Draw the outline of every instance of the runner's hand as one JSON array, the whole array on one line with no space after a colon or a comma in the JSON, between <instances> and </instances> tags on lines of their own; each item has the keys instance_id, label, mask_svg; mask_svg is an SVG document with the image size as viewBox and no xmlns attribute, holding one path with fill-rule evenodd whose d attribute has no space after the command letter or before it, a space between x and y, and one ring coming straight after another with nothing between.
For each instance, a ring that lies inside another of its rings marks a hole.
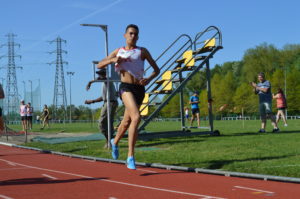
<instances>
[{"instance_id":1,"label":"runner's hand","mask_svg":"<svg viewBox=\"0 0 300 199\"><path fill-rule=\"evenodd\" d=\"M146 86L149 82L150 82L148 78L143 78L139 81L140 85Z\"/></svg>"},{"instance_id":2,"label":"runner's hand","mask_svg":"<svg viewBox=\"0 0 300 199\"><path fill-rule=\"evenodd\" d=\"M91 104L92 102L92 100L85 100L85 104Z\"/></svg>"},{"instance_id":3,"label":"runner's hand","mask_svg":"<svg viewBox=\"0 0 300 199\"><path fill-rule=\"evenodd\" d=\"M117 65L123 62L125 59L119 56L115 57L111 59L112 62L117 64Z\"/></svg>"},{"instance_id":4,"label":"runner's hand","mask_svg":"<svg viewBox=\"0 0 300 199\"><path fill-rule=\"evenodd\" d=\"M89 82L86 87L87 92L90 88L91 84L90 82Z\"/></svg>"},{"instance_id":5,"label":"runner's hand","mask_svg":"<svg viewBox=\"0 0 300 199\"><path fill-rule=\"evenodd\" d=\"M256 88L257 84L253 82L251 82L252 87L255 88Z\"/></svg>"}]
</instances>

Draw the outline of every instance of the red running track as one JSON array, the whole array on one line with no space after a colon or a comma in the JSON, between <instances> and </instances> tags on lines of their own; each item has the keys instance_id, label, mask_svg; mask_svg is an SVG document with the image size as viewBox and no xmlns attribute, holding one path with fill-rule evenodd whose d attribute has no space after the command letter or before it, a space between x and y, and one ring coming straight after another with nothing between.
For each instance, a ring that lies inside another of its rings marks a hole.
<instances>
[{"instance_id":1,"label":"red running track","mask_svg":"<svg viewBox=\"0 0 300 199\"><path fill-rule=\"evenodd\" d=\"M91 199L221 199L225 198L236 199L296 199L300 198L300 185L298 184L267 181L212 175L178 171L171 171L160 169L140 167L135 171L129 170L125 165L112 163L98 162L50 154L46 154L35 151L0 145L0 199L80 199L84 198Z\"/></svg>"}]
</instances>

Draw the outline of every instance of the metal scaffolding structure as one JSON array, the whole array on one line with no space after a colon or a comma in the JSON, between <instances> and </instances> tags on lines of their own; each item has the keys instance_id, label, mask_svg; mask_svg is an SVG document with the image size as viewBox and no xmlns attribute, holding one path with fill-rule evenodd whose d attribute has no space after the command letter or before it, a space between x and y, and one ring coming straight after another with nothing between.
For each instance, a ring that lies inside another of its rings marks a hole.
<instances>
[{"instance_id":1,"label":"metal scaffolding structure","mask_svg":"<svg viewBox=\"0 0 300 199\"><path fill-rule=\"evenodd\" d=\"M18 36L12 33L8 33L10 34L5 35L8 39L8 40L7 44L4 44L0 46L0 47L7 46L8 50L8 51L7 55L4 55L0 57L0 59L4 57L8 57L8 64L5 66L0 68L2 68L7 69L6 82L6 86L5 93L6 97L4 101L4 114L8 116L9 119L16 119L15 117L17 116L19 104L19 97L17 81L17 77L16 70L17 68L21 68L22 70L22 67L18 67L15 64L15 57L17 57L21 58L21 56L15 54L15 47L20 47L20 44L14 42L14 37Z\"/></svg>"},{"instance_id":2,"label":"metal scaffolding structure","mask_svg":"<svg viewBox=\"0 0 300 199\"><path fill-rule=\"evenodd\" d=\"M56 66L55 78L54 91L53 103L54 109L52 114L54 119L61 119L66 120L66 110L67 104L66 91L65 84L64 71L64 67L63 69L64 64L68 64L68 62L64 61L63 60L62 55L63 53L67 53L67 51L63 50L62 49L62 43L66 43L66 41L59 37L58 37L54 40L49 42L50 44L56 41L57 49L51 52L49 52L50 54L55 53L56 53L56 60L50 63L47 63L50 65L55 64ZM64 118L57 118L58 116L58 109L62 109L64 112Z\"/></svg>"}]
</instances>

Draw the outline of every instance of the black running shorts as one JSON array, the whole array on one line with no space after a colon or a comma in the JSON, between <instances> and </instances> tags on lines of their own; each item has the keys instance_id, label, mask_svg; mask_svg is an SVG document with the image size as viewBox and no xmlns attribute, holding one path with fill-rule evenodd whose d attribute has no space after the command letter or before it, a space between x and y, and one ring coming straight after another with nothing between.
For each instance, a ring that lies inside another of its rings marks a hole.
<instances>
[{"instance_id":1,"label":"black running shorts","mask_svg":"<svg viewBox=\"0 0 300 199\"><path fill-rule=\"evenodd\" d=\"M192 108L192 113L193 115L200 112L199 109L200 108L194 108L193 110Z\"/></svg>"},{"instance_id":2,"label":"black running shorts","mask_svg":"<svg viewBox=\"0 0 300 199\"><path fill-rule=\"evenodd\" d=\"M131 92L133 95L137 104L137 105L141 105L143 101L145 94L145 87L141 85L132 84L124 83L122 82L119 87L119 92L121 100L122 98L122 93L125 92Z\"/></svg>"}]
</instances>

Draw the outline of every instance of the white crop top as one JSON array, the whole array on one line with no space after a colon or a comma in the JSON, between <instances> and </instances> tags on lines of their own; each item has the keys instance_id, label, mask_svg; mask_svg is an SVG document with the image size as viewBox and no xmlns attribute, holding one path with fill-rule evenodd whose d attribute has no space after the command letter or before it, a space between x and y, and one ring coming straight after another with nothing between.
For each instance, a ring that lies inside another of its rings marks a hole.
<instances>
[{"instance_id":1,"label":"white crop top","mask_svg":"<svg viewBox=\"0 0 300 199\"><path fill-rule=\"evenodd\" d=\"M27 109L26 105L20 105L20 116L26 116L27 114Z\"/></svg>"},{"instance_id":2,"label":"white crop top","mask_svg":"<svg viewBox=\"0 0 300 199\"><path fill-rule=\"evenodd\" d=\"M126 59L126 60L119 64L115 64L115 69L118 73L122 70L128 72L132 75L137 79L139 80L143 78L144 72L144 60L142 60L141 55L141 51L142 51L140 47L137 47L131 50L127 50L123 47L121 48L120 48L117 54L117 58L118 56Z\"/></svg>"}]
</instances>

